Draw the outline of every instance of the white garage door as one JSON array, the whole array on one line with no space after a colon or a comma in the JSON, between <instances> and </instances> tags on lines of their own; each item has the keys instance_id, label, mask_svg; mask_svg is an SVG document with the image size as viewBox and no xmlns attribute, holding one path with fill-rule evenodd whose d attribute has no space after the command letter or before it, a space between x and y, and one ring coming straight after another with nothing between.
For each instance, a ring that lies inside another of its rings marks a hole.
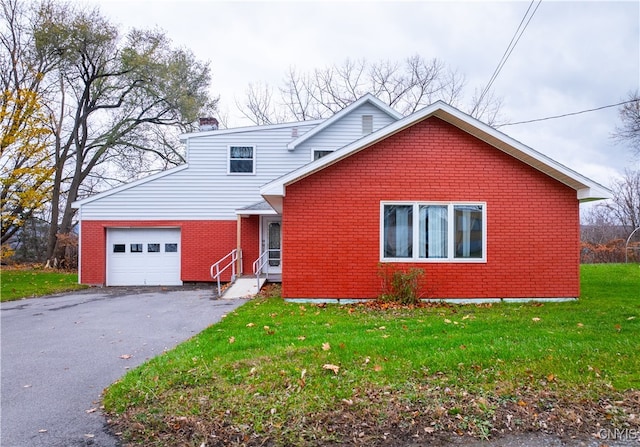
<instances>
[{"instance_id":1,"label":"white garage door","mask_svg":"<svg viewBox=\"0 0 640 447\"><path fill-rule=\"evenodd\" d=\"M176 228L109 228L107 232L107 286L138 285L182 285L180 278L180 229Z\"/></svg>"}]
</instances>

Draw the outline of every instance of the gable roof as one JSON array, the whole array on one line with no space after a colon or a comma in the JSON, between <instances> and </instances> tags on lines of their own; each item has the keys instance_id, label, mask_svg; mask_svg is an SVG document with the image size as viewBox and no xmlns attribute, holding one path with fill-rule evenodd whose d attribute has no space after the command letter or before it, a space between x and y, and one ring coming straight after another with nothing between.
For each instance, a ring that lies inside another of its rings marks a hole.
<instances>
[{"instance_id":1,"label":"gable roof","mask_svg":"<svg viewBox=\"0 0 640 447\"><path fill-rule=\"evenodd\" d=\"M205 137L215 135L215 136L229 134L238 134L238 133L279 129L286 128L291 128L317 125L323 123L326 119L320 119L314 120L275 124L257 125L224 129L209 130L203 131L198 131L181 134L179 136L180 141L184 142L191 138Z\"/></svg>"},{"instance_id":2,"label":"gable roof","mask_svg":"<svg viewBox=\"0 0 640 447\"><path fill-rule=\"evenodd\" d=\"M388 115L396 120L400 120L403 116L388 105L381 101L370 93L368 93L332 116L313 129L290 142L287 146L287 150L292 150L302 143L320 132L326 128L361 106L368 103L376 107Z\"/></svg>"},{"instance_id":3,"label":"gable roof","mask_svg":"<svg viewBox=\"0 0 640 447\"><path fill-rule=\"evenodd\" d=\"M86 204L107 197L125 190L127 190L142 184L150 182L179 172L188 168L188 163L186 163L176 167L165 170L134 181L102 192L83 199L74 201L72 204L72 208L77 209Z\"/></svg>"},{"instance_id":4,"label":"gable roof","mask_svg":"<svg viewBox=\"0 0 640 447\"><path fill-rule=\"evenodd\" d=\"M576 190L578 199L582 202L611 198L612 194L610 190L537 151L527 146L486 124L441 101L438 101L357 141L285 175L263 186L260 191L261 195L280 213L282 212L282 200L286 193L286 186L296 182L393 135L421 121L431 117L437 117L450 124L502 151Z\"/></svg>"}]
</instances>

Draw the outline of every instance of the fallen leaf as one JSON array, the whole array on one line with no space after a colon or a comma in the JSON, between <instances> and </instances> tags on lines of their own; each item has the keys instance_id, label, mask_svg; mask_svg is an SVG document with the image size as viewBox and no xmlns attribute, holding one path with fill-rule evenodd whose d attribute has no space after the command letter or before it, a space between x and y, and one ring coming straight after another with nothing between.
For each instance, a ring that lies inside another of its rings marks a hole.
<instances>
[{"instance_id":1,"label":"fallen leaf","mask_svg":"<svg viewBox=\"0 0 640 447\"><path fill-rule=\"evenodd\" d=\"M305 369L304 368L301 372L301 379L305 380L304 379L306 375L307 371L306 369Z\"/></svg>"},{"instance_id":2,"label":"fallen leaf","mask_svg":"<svg viewBox=\"0 0 640 447\"><path fill-rule=\"evenodd\" d=\"M89 414L93 413L97 411L97 408L92 408L84 411L88 414Z\"/></svg>"},{"instance_id":3,"label":"fallen leaf","mask_svg":"<svg viewBox=\"0 0 640 447\"><path fill-rule=\"evenodd\" d=\"M323 367L323 369L333 371L337 375L340 368L339 366L331 364L324 364Z\"/></svg>"},{"instance_id":4,"label":"fallen leaf","mask_svg":"<svg viewBox=\"0 0 640 447\"><path fill-rule=\"evenodd\" d=\"M342 399L342 402L349 406L353 405L353 400L351 399Z\"/></svg>"},{"instance_id":5,"label":"fallen leaf","mask_svg":"<svg viewBox=\"0 0 640 447\"><path fill-rule=\"evenodd\" d=\"M424 430L426 433L433 433L435 432L435 428L431 427L425 427Z\"/></svg>"},{"instance_id":6,"label":"fallen leaf","mask_svg":"<svg viewBox=\"0 0 640 447\"><path fill-rule=\"evenodd\" d=\"M632 320L636 318L635 316L630 316L632 317L628 317L627 320Z\"/></svg>"},{"instance_id":7,"label":"fallen leaf","mask_svg":"<svg viewBox=\"0 0 640 447\"><path fill-rule=\"evenodd\" d=\"M303 341L306 339L306 336L298 336L297 339Z\"/></svg>"},{"instance_id":8,"label":"fallen leaf","mask_svg":"<svg viewBox=\"0 0 640 447\"><path fill-rule=\"evenodd\" d=\"M119 358L124 359L129 359L133 356L128 354L124 354L119 357Z\"/></svg>"},{"instance_id":9,"label":"fallen leaf","mask_svg":"<svg viewBox=\"0 0 640 447\"><path fill-rule=\"evenodd\" d=\"M466 350L466 345L462 344L464 345L460 345L459 348L462 350Z\"/></svg>"},{"instance_id":10,"label":"fallen leaf","mask_svg":"<svg viewBox=\"0 0 640 447\"><path fill-rule=\"evenodd\" d=\"M547 380L550 382L554 381L555 380L555 376L554 374L550 374L547 376Z\"/></svg>"},{"instance_id":11,"label":"fallen leaf","mask_svg":"<svg viewBox=\"0 0 640 447\"><path fill-rule=\"evenodd\" d=\"M538 317L534 317L533 319L532 317L532 321L537 322L541 321L542 320Z\"/></svg>"},{"instance_id":12,"label":"fallen leaf","mask_svg":"<svg viewBox=\"0 0 640 447\"><path fill-rule=\"evenodd\" d=\"M451 320L447 319L444 319L444 323L449 324L451 323Z\"/></svg>"},{"instance_id":13,"label":"fallen leaf","mask_svg":"<svg viewBox=\"0 0 640 447\"><path fill-rule=\"evenodd\" d=\"M329 351L331 348L330 344L327 342L326 342L322 344L322 350L325 351Z\"/></svg>"},{"instance_id":14,"label":"fallen leaf","mask_svg":"<svg viewBox=\"0 0 640 447\"><path fill-rule=\"evenodd\" d=\"M235 343L235 336L234 338L233 336L229 338L229 343L231 344Z\"/></svg>"},{"instance_id":15,"label":"fallen leaf","mask_svg":"<svg viewBox=\"0 0 640 447\"><path fill-rule=\"evenodd\" d=\"M374 371L379 372L383 369L381 365L375 365L374 367Z\"/></svg>"},{"instance_id":16,"label":"fallen leaf","mask_svg":"<svg viewBox=\"0 0 640 447\"><path fill-rule=\"evenodd\" d=\"M577 326L581 328L585 326L581 323L578 323Z\"/></svg>"},{"instance_id":17,"label":"fallen leaf","mask_svg":"<svg viewBox=\"0 0 640 447\"><path fill-rule=\"evenodd\" d=\"M245 326L248 327L253 327L256 325L253 323L249 323Z\"/></svg>"}]
</instances>

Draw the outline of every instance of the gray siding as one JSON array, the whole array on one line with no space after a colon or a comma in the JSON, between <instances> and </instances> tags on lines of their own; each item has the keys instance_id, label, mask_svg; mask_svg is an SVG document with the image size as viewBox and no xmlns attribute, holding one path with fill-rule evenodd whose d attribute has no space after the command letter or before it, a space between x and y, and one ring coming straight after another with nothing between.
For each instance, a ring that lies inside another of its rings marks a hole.
<instances>
[{"instance_id":1,"label":"gray siding","mask_svg":"<svg viewBox=\"0 0 640 447\"><path fill-rule=\"evenodd\" d=\"M328 150L335 150L345 146L363 137L362 128L362 115L373 115L373 130L374 132L396 121L396 120L369 103L365 103L340 120L327 127L327 128L307 140L294 150L297 151L306 151L311 158L313 149Z\"/></svg>"},{"instance_id":2,"label":"gray siding","mask_svg":"<svg viewBox=\"0 0 640 447\"><path fill-rule=\"evenodd\" d=\"M107 193L81 204L83 220L232 220L236 218L235 210L262 200L259 191L261 186L310 162L313 148L337 149L362 137L362 114L373 115L374 131L390 123L394 120L371 104L364 104L312 137L291 152L286 145L293 140L292 129L297 127L298 137L314 128L317 124L296 123L289 126L273 126L262 128L239 129L235 132L231 131L211 132L190 135L187 139L188 167L183 169ZM228 150L229 145L255 146L255 175L227 174Z\"/></svg>"}]
</instances>

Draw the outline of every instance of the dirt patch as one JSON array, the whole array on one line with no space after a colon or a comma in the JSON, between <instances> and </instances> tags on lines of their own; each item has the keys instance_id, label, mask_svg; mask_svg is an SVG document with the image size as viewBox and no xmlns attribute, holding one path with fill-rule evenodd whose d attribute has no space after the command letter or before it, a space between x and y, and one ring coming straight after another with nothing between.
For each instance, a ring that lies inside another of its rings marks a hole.
<instances>
[{"instance_id":1,"label":"dirt patch","mask_svg":"<svg viewBox=\"0 0 640 447\"><path fill-rule=\"evenodd\" d=\"M245 446L309 445L326 447L343 446L411 447L451 445L507 447L528 446L571 446L604 447L640 445L640 392L635 391L617 395L616 400L580 401L569 401L549 393L529 394L523 393L519 398L503 399L472 396L439 396L416 403L403 402L384 392L384 405L372 395L359 402L344 402L330 412L288 418L271 423L263 420L261 430L257 431L249 424L240 422L229 412L211 412L197 416L145 416L145 424L139 423L141 414L133 408L112 421L114 431L125 433L127 439L136 444L152 445Z\"/></svg>"}]
</instances>

